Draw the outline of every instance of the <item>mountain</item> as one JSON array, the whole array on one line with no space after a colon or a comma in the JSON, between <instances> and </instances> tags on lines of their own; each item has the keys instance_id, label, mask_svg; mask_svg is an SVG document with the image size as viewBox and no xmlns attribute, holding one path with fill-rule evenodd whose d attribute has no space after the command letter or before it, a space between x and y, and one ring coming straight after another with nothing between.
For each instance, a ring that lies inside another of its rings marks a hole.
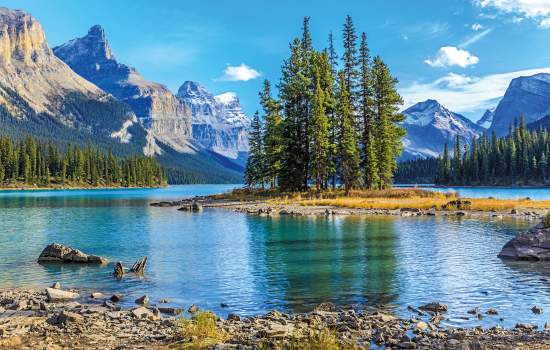
<instances>
[{"instance_id":1,"label":"mountain","mask_svg":"<svg viewBox=\"0 0 550 350\"><path fill-rule=\"evenodd\" d=\"M237 94L230 92L215 96L197 82L185 81L179 89L177 94L178 98L190 108L192 116L192 130L193 138L204 147L216 153L232 159L244 159L248 150L248 130L250 126L250 120L244 113L242 109Z\"/></svg>"},{"instance_id":2,"label":"mountain","mask_svg":"<svg viewBox=\"0 0 550 350\"><path fill-rule=\"evenodd\" d=\"M479 126L485 129L491 128L490 127L493 121L495 111L495 107L491 109L487 109L483 115L476 123Z\"/></svg>"},{"instance_id":3,"label":"mountain","mask_svg":"<svg viewBox=\"0 0 550 350\"><path fill-rule=\"evenodd\" d=\"M509 129L509 124L514 124L514 120L519 120L524 113L526 124L529 124L549 114L550 114L550 74L544 73L540 73L530 76L516 78L511 81L502 99L499 103L495 111L493 121L490 128L499 136L507 134Z\"/></svg>"},{"instance_id":4,"label":"mountain","mask_svg":"<svg viewBox=\"0 0 550 350\"><path fill-rule=\"evenodd\" d=\"M136 114L141 124L148 132L148 143L145 149L146 154L158 154L162 151L158 144L159 142L167 145L179 152L195 152L189 141L192 132L190 111L164 85L148 81L142 77L136 69L118 62L112 52L103 28L97 24L89 29L88 33L83 37L74 39L53 49L54 54L65 62L77 73L120 100L128 104Z\"/></svg>"},{"instance_id":5,"label":"mountain","mask_svg":"<svg viewBox=\"0 0 550 350\"><path fill-rule=\"evenodd\" d=\"M550 130L550 115L547 115L533 122L526 125L526 128L530 130L538 130L536 131L543 129Z\"/></svg>"},{"instance_id":6,"label":"mountain","mask_svg":"<svg viewBox=\"0 0 550 350\"><path fill-rule=\"evenodd\" d=\"M2 7L0 14L0 130L4 133L21 135L27 132L33 132L37 137L44 138L55 135L57 139L66 141L100 139L109 144L120 142L127 143L131 140L136 143L144 141L144 134L137 126L136 116L128 106L120 102L74 72L63 62L54 55L46 40L44 32L39 22L32 16L24 11L7 9Z\"/></svg>"},{"instance_id":7,"label":"mountain","mask_svg":"<svg viewBox=\"0 0 550 350\"><path fill-rule=\"evenodd\" d=\"M403 142L405 149L401 160L412 159L422 157L436 157L443 151L445 142L449 143L450 148L454 143L454 140L457 134L463 143L470 143L473 138L482 134L483 129L468 119L461 115L450 111L434 100L428 100L418 103L410 107L402 113L407 117L403 124L407 132Z\"/></svg>"}]
</instances>

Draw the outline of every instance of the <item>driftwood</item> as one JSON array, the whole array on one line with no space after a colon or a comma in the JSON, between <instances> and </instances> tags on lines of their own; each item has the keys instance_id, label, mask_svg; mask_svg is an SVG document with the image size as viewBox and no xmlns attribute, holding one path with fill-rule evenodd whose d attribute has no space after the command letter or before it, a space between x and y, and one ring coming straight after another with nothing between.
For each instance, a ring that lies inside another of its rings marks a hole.
<instances>
[{"instance_id":1,"label":"driftwood","mask_svg":"<svg viewBox=\"0 0 550 350\"><path fill-rule=\"evenodd\" d=\"M121 262L117 262L114 269L114 276L118 278L122 278L124 274L124 268Z\"/></svg>"},{"instance_id":2,"label":"driftwood","mask_svg":"<svg viewBox=\"0 0 550 350\"><path fill-rule=\"evenodd\" d=\"M130 271L137 274L144 274L145 264L146 266L147 260L147 256L146 256L141 259L136 261L133 265Z\"/></svg>"}]
</instances>

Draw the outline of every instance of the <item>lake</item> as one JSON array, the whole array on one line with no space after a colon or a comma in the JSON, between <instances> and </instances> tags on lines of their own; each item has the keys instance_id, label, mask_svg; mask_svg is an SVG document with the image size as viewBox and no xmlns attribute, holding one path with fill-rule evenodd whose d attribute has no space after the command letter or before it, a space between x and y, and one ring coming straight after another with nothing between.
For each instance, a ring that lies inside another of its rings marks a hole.
<instances>
[{"instance_id":1,"label":"lake","mask_svg":"<svg viewBox=\"0 0 550 350\"><path fill-rule=\"evenodd\" d=\"M46 286L58 280L65 286L125 294L124 305L133 306L133 300L147 293L153 302L163 298L171 298L174 305L186 308L193 304L226 316L228 312L251 315L276 309L284 311L307 311L320 302L329 301L342 305L354 304L360 307L382 305L403 316L411 315L406 306L438 301L449 304L447 326L491 326L498 324L512 328L516 322L530 322L542 325L550 320L550 265L505 263L496 257L502 246L519 232L529 227L533 222L496 219L478 219L431 217L370 217L274 218L250 216L221 209L207 209L198 214L179 212L174 208L149 207L150 202L223 192L236 186L230 185L189 185L159 189L31 191L0 191L0 287ZM43 248L53 241L77 247L87 253L101 255L111 259L108 266L39 265L35 262ZM149 256L145 277L140 279L129 275L119 281L112 276L113 264L120 259L127 267L142 256ZM495 307L500 315L466 320L467 311L476 307L484 310ZM542 315L533 315L530 310L534 304L546 309ZM536 199L540 190L529 189L529 196ZM491 196L497 196L500 189L492 189ZM221 309L221 302L230 306ZM550 196L544 189L542 196Z\"/></svg>"}]
</instances>

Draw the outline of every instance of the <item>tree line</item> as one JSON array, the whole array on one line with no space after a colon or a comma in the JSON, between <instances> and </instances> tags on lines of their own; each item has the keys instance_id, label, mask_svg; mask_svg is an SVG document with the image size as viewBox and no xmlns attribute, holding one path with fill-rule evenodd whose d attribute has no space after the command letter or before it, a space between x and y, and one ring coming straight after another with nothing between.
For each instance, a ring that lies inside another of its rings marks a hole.
<instances>
[{"instance_id":1,"label":"tree line","mask_svg":"<svg viewBox=\"0 0 550 350\"><path fill-rule=\"evenodd\" d=\"M319 52L313 47L309 17L304 17L301 37L290 42L290 56L283 62L278 89L278 98L273 97L271 82L266 80L259 94L262 113L256 112L252 121L249 139L250 152L245 172L245 182L248 187L269 186L285 191L303 191L313 183L318 191L342 184L347 194L353 188L383 189L391 186L397 165L396 160L402 150L402 140L406 130L398 124L405 118L398 110L403 101L396 89L397 80L392 76L388 67L379 56L371 58L365 32L358 38L352 18L347 15L342 33L343 54L339 59L331 32L328 37L327 47Z\"/></svg>"},{"instance_id":2,"label":"tree line","mask_svg":"<svg viewBox=\"0 0 550 350\"><path fill-rule=\"evenodd\" d=\"M34 138L29 136L21 140L15 140L8 136L0 136L0 187L11 184L23 184L48 186L55 183L69 185L142 187L163 185L167 182L164 170L154 158L142 156L131 156L123 158L115 156L111 150L105 152L98 148L90 146L81 149L78 145L68 145L65 149L61 149L58 145L51 141L41 142Z\"/></svg>"},{"instance_id":3,"label":"tree line","mask_svg":"<svg viewBox=\"0 0 550 350\"><path fill-rule=\"evenodd\" d=\"M434 183L444 185L547 185L549 180L550 167L548 158L550 154L550 135L546 128L531 130L526 127L525 118L521 117L520 122L515 122L509 128L508 135L498 138L494 132L489 136L485 134L472 140L470 144L463 143L459 137L455 138L452 151L446 143L442 155L436 159L432 158L413 161L408 163L400 164L400 173L406 174L403 180L418 178L426 174L425 170L433 167L433 163L437 161L437 168L432 177Z\"/></svg>"}]
</instances>

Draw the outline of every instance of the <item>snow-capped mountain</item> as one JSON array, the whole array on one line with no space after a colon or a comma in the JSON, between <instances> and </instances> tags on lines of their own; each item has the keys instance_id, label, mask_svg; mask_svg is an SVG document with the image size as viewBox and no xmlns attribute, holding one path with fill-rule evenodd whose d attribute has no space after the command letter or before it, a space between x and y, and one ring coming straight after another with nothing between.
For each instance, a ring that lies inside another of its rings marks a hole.
<instances>
[{"instance_id":1,"label":"snow-capped mountain","mask_svg":"<svg viewBox=\"0 0 550 350\"><path fill-rule=\"evenodd\" d=\"M495 110L497 108L490 108L492 109L487 109L483 115L476 123L479 126L483 128L488 129L491 125L493 121Z\"/></svg>"},{"instance_id":2,"label":"snow-capped mountain","mask_svg":"<svg viewBox=\"0 0 550 350\"><path fill-rule=\"evenodd\" d=\"M193 139L212 151L232 159L236 159L248 152L248 130L250 125L250 121L241 108L238 96L234 92L229 92L215 96L205 88L196 82L187 81L179 88L177 97L186 104L191 111L192 117Z\"/></svg>"},{"instance_id":3,"label":"snow-capped mountain","mask_svg":"<svg viewBox=\"0 0 550 350\"><path fill-rule=\"evenodd\" d=\"M530 124L547 115L550 114L550 74L544 73L540 73L531 76L523 77L519 77L512 80L504 96L498 105L495 111L493 121L490 129L496 132L497 135L501 136L508 133L509 125L514 123L515 119L519 120L522 114L525 115L526 124Z\"/></svg>"},{"instance_id":4,"label":"snow-capped mountain","mask_svg":"<svg viewBox=\"0 0 550 350\"><path fill-rule=\"evenodd\" d=\"M436 157L443 151L446 141L451 147L454 143L454 139L458 135L463 143L470 143L473 138L482 135L483 129L462 115L450 111L434 100L428 100L418 103L402 112L407 117L403 124L406 129L407 133L403 141L405 150L402 159L408 159L422 157Z\"/></svg>"}]
</instances>

